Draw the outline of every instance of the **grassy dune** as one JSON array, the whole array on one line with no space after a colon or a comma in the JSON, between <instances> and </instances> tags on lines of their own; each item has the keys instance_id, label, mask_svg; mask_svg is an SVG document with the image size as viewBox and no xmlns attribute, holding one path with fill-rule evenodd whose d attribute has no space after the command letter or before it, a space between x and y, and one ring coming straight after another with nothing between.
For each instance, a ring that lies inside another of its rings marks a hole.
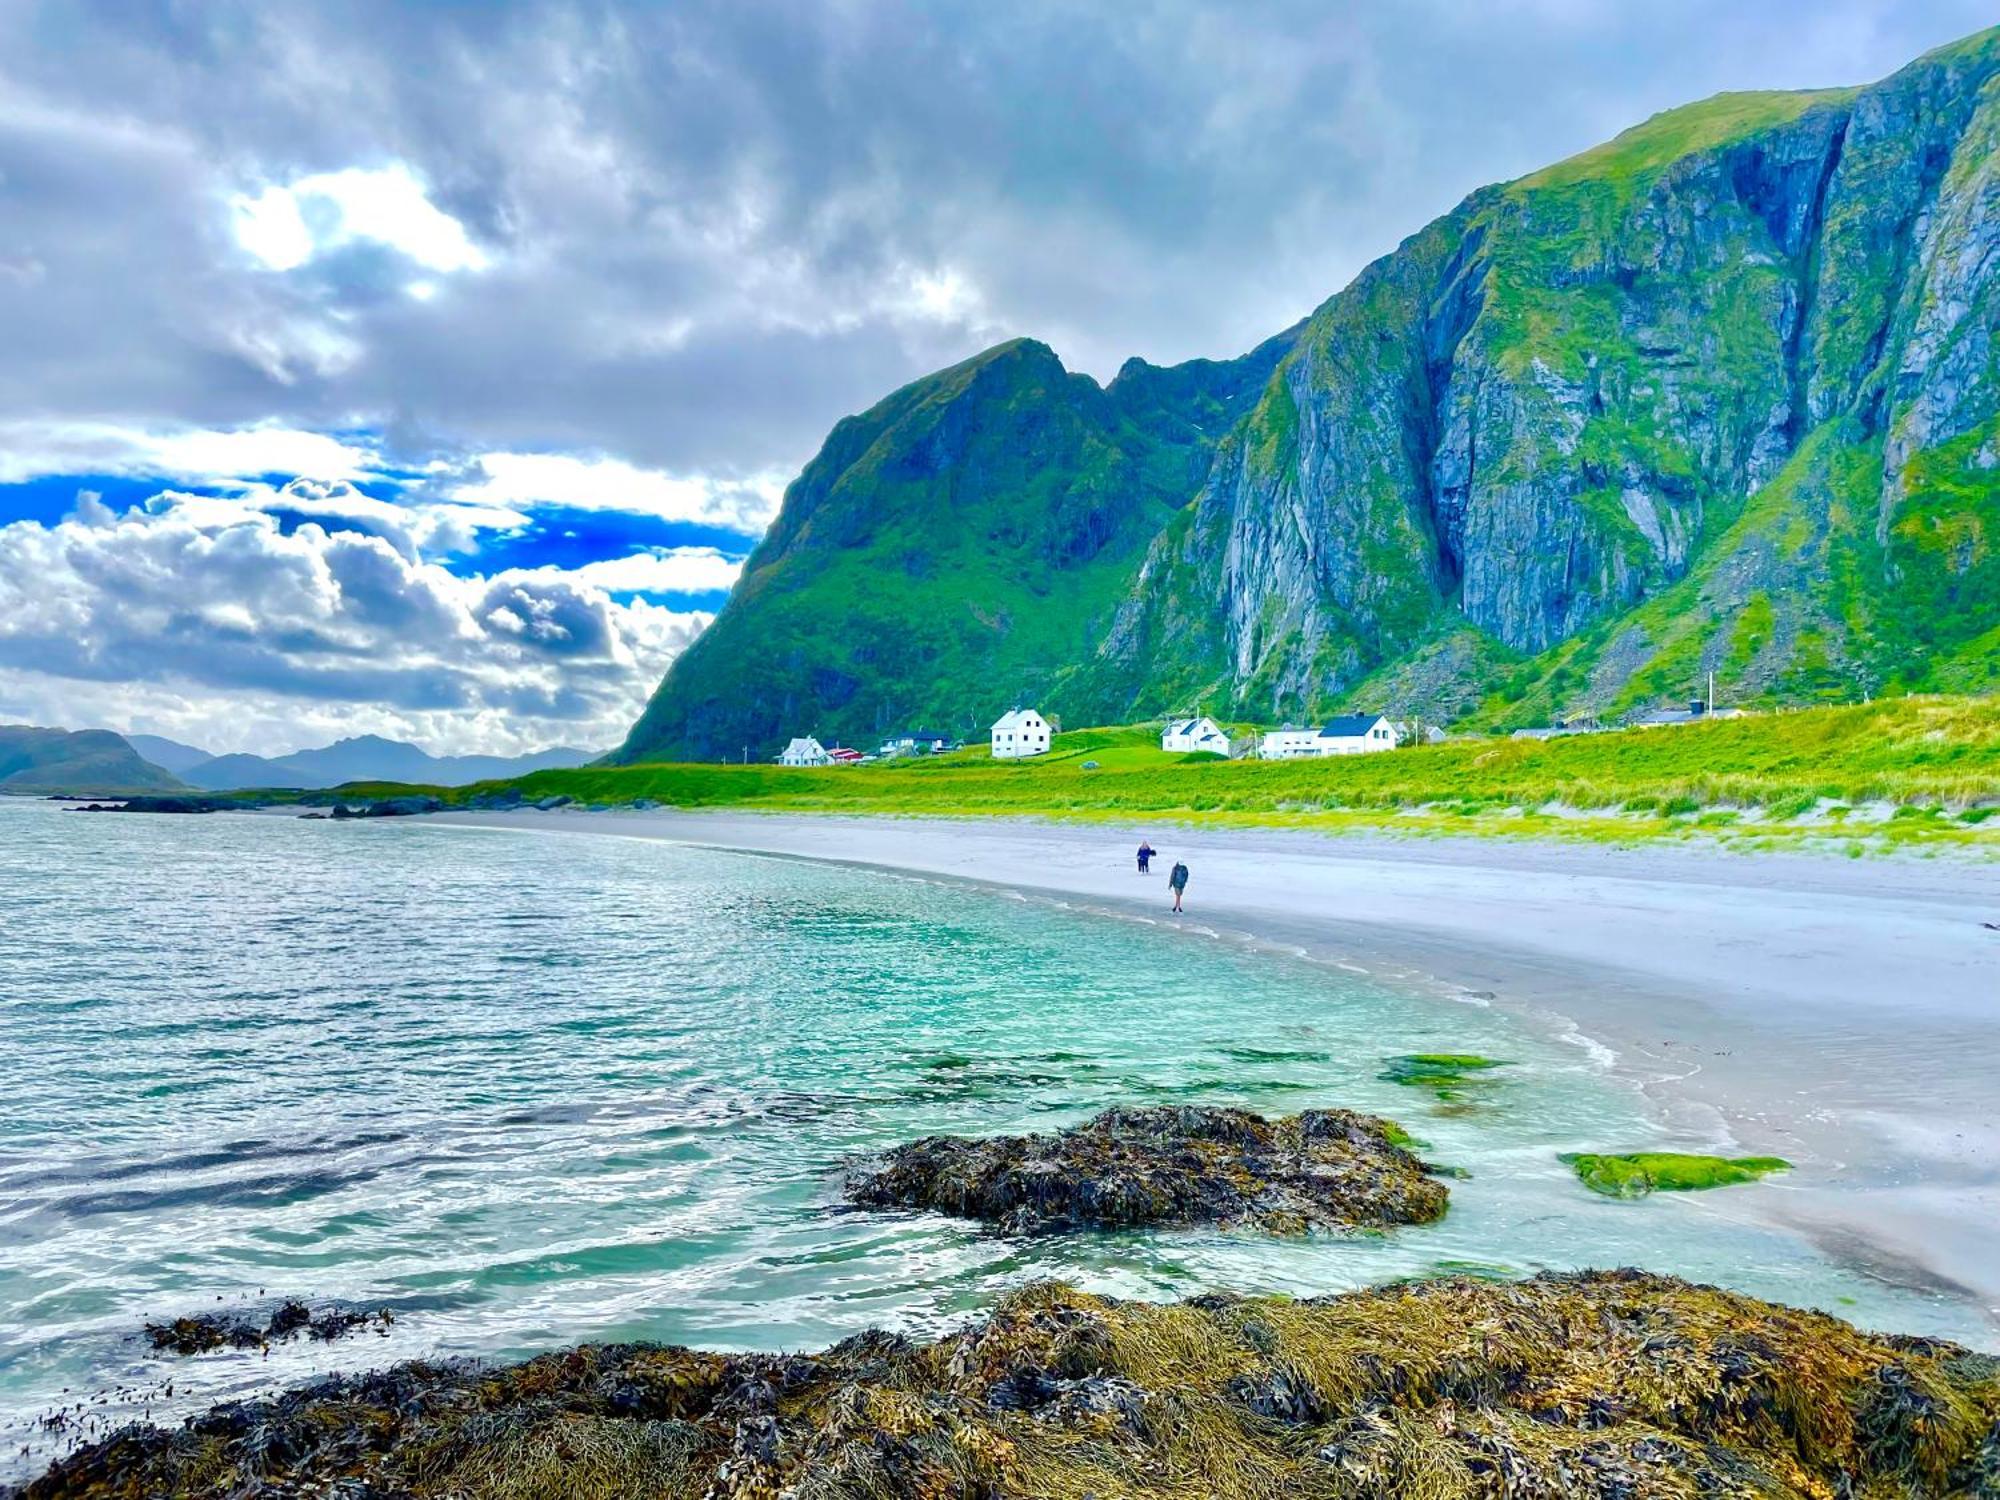
<instances>
[{"instance_id":1,"label":"grassy dune","mask_svg":"<svg viewBox=\"0 0 2000 1500\"><path fill-rule=\"evenodd\" d=\"M646 799L669 806L888 814L1053 816L1089 819L1143 814L1217 823L1547 834L1622 839L1698 833L1739 839L1832 838L1861 847L1917 843L1992 845L2000 823L2000 698L1916 697L1683 726L1534 741L1480 738L1383 754L1304 762L1236 762L1160 753L1153 726L1082 730L1060 735L1053 753L1027 761L993 762L982 747L943 757L848 768L660 764L556 770L437 793L458 805L512 787L530 800L565 794L581 803L619 805ZM349 796L393 789L347 788Z\"/></svg>"}]
</instances>

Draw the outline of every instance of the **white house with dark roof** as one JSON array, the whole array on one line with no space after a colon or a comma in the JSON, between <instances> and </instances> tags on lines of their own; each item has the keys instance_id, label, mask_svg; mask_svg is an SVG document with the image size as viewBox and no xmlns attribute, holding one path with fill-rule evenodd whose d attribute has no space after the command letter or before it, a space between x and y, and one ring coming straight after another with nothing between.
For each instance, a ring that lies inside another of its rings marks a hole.
<instances>
[{"instance_id":1,"label":"white house with dark roof","mask_svg":"<svg viewBox=\"0 0 2000 1500\"><path fill-rule=\"evenodd\" d=\"M1164 752L1202 752L1230 756L1241 753L1241 742L1232 740L1228 733L1211 717L1204 717L1172 721L1165 725L1160 746Z\"/></svg>"},{"instance_id":2,"label":"white house with dark roof","mask_svg":"<svg viewBox=\"0 0 2000 1500\"><path fill-rule=\"evenodd\" d=\"M1394 750L1400 740L1396 728L1386 717L1379 715L1353 714L1341 716L1315 728L1290 728L1268 732L1262 738L1259 754L1264 759L1313 758Z\"/></svg>"},{"instance_id":3,"label":"white house with dark roof","mask_svg":"<svg viewBox=\"0 0 2000 1500\"><path fill-rule=\"evenodd\" d=\"M794 737L777 759L779 764L792 767L826 766L833 763L833 757L815 737Z\"/></svg>"},{"instance_id":4,"label":"white house with dark roof","mask_svg":"<svg viewBox=\"0 0 2000 1500\"><path fill-rule=\"evenodd\" d=\"M1051 727L1044 717L1032 709L1017 709L1003 716L991 726L991 754L995 759L1027 757L1048 752L1051 742Z\"/></svg>"}]
</instances>

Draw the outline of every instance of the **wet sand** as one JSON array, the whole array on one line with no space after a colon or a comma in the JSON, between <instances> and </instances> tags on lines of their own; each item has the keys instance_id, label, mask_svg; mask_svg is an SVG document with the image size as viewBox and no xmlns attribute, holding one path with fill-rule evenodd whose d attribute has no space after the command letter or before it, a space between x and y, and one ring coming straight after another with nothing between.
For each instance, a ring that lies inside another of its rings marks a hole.
<instances>
[{"instance_id":1,"label":"wet sand","mask_svg":"<svg viewBox=\"0 0 2000 1500\"><path fill-rule=\"evenodd\" d=\"M1687 847L1625 849L1494 840L1331 836L1289 831L1194 830L1137 822L1128 830L1007 820L962 821L660 811L586 812L441 814L434 821L482 827L636 837L901 870L1030 892L1206 938L1262 943L1414 984L1450 986L1579 1034L1655 1102L1672 1143L1688 1149L1783 1154L1797 1171L1706 1199L1715 1211L1785 1223L1891 1280L1967 1293L2000 1323L2000 1050L2000 931L2000 865L1962 860L1738 853ZM1171 916L1164 874L1178 858L1192 870L1185 916ZM1143 833L1160 852L1151 878L1138 877L1131 854Z\"/></svg>"}]
</instances>

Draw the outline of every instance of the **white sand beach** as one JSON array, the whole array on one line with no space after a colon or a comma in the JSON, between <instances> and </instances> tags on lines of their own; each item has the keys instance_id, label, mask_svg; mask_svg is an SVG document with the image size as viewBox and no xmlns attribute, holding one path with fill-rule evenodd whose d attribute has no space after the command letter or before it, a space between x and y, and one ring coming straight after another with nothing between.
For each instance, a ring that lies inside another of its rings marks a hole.
<instances>
[{"instance_id":1,"label":"white sand beach","mask_svg":"<svg viewBox=\"0 0 2000 1500\"><path fill-rule=\"evenodd\" d=\"M1293 831L1196 830L1143 822L1122 826L659 811L439 814L435 822L569 834L621 835L902 870L1038 893L1119 918L1153 921L1197 939L1265 943L1410 983L1449 985L1580 1034L1653 1099L1677 1146L1786 1156L1797 1171L1713 1198L1718 1210L1782 1221L1891 1280L1970 1292L2000 1326L2000 1003L2000 931L2000 866L1960 860L1734 853L1686 846L1626 849L1513 841L1328 837ZM1185 916L1170 916L1164 873L1178 859L1192 869ZM1136 875L1133 852L1143 834L1160 851L1150 879Z\"/></svg>"}]
</instances>

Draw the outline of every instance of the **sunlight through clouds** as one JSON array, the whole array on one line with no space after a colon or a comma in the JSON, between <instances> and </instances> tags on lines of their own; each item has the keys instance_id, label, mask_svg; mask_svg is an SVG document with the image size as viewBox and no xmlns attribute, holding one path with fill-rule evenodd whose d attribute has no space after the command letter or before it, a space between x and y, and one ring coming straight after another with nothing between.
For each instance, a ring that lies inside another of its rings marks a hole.
<instances>
[{"instance_id":1,"label":"sunlight through clouds","mask_svg":"<svg viewBox=\"0 0 2000 1500\"><path fill-rule=\"evenodd\" d=\"M387 246L428 270L445 273L483 270L491 260L471 239L460 222L431 203L425 185L406 164L396 163L379 169L353 168L301 177L287 186L269 185L256 195L236 194L230 201L232 226L238 243L268 270L283 272L298 269L318 255L358 240Z\"/></svg>"}]
</instances>

